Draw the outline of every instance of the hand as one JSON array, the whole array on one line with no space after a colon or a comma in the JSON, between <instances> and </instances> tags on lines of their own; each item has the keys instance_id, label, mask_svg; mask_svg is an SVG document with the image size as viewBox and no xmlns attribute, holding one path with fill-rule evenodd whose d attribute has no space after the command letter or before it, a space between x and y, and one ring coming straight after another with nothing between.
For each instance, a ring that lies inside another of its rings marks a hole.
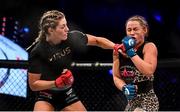
<instances>
[{"instance_id":1,"label":"hand","mask_svg":"<svg viewBox=\"0 0 180 112\"><path fill-rule=\"evenodd\" d=\"M122 89L123 92L128 100L132 100L136 95L136 86L132 84L127 84L129 85L124 85Z\"/></svg>"},{"instance_id":2,"label":"hand","mask_svg":"<svg viewBox=\"0 0 180 112\"><path fill-rule=\"evenodd\" d=\"M134 49L135 48L132 48L128 50L127 49L126 54L129 55L127 56L131 58L132 57L136 55L137 55Z\"/></svg>"},{"instance_id":3,"label":"hand","mask_svg":"<svg viewBox=\"0 0 180 112\"><path fill-rule=\"evenodd\" d=\"M125 36L122 40L122 42L124 46L126 51L132 48L136 45L136 41L135 40L133 37Z\"/></svg>"},{"instance_id":4,"label":"hand","mask_svg":"<svg viewBox=\"0 0 180 112\"><path fill-rule=\"evenodd\" d=\"M55 81L55 83L56 87L61 88L65 87L66 86L71 86L73 84L74 80L74 78L70 70L67 70L63 72Z\"/></svg>"},{"instance_id":5,"label":"hand","mask_svg":"<svg viewBox=\"0 0 180 112\"><path fill-rule=\"evenodd\" d=\"M125 52L125 48L123 44L115 44L114 46L114 50L115 54L118 54L120 52Z\"/></svg>"}]
</instances>

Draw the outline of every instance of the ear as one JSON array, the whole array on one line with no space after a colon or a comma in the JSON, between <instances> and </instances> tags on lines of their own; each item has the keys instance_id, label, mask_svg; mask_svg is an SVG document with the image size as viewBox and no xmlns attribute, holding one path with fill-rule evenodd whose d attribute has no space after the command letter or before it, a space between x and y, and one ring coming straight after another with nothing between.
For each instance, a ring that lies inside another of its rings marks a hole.
<instances>
[{"instance_id":1,"label":"ear","mask_svg":"<svg viewBox=\"0 0 180 112\"><path fill-rule=\"evenodd\" d=\"M48 33L51 34L53 31L53 29L49 27L48 29Z\"/></svg>"},{"instance_id":2,"label":"ear","mask_svg":"<svg viewBox=\"0 0 180 112\"><path fill-rule=\"evenodd\" d=\"M147 27L144 27L143 29L145 34L149 33L148 32L148 31Z\"/></svg>"}]
</instances>

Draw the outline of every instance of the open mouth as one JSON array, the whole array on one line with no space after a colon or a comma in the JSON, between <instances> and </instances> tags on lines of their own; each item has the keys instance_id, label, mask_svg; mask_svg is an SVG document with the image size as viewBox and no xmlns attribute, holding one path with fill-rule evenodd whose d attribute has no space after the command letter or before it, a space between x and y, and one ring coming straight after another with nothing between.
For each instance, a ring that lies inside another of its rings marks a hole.
<instances>
[{"instance_id":1,"label":"open mouth","mask_svg":"<svg viewBox=\"0 0 180 112\"><path fill-rule=\"evenodd\" d=\"M135 37L131 37L135 40L137 39Z\"/></svg>"},{"instance_id":2,"label":"open mouth","mask_svg":"<svg viewBox=\"0 0 180 112\"><path fill-rule=\"evenodd\" d=\"M135 37L131 37L136 41L137 41Z\"/></svg>"}]
</instances>

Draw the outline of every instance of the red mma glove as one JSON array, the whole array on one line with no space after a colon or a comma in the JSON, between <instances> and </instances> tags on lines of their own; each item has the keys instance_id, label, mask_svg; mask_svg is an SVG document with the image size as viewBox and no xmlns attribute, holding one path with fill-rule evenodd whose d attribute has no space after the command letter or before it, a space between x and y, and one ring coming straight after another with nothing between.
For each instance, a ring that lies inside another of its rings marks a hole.
<instances>
[{"instance_id":1,"label":"red mma glove","mask_svg":"<svg viewBox=\"0 0 180 112\"><path fill-rule=\"evenodd\" d=\"M55 81L55 83L56 87L61 88L65 87L66 86L71 86L73 84L74 80L74 78L70 70L68 70L66 71L59 76Z\"/></svg>"},{"instance_id":2,"label":"red mma glove","mask_svg":"<svg viewBox=\"0 0 180 112\"><path fill-rule=\"evenodd\" d=\"M122 52L124 53L125 52L125 48L123 44L115 44L114 46L114 50L115 54L119 54L117 53Z\"/></svg>"}]
</instances>

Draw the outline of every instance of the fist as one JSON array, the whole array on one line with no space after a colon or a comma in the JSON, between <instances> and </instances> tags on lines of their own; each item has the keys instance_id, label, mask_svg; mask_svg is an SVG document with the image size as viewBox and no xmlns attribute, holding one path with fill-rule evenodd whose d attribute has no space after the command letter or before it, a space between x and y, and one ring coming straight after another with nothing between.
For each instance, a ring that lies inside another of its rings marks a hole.
<instances>
[{"instance_id":1,"label":"fist","mask_svg":"<svg viewBox=\"0 0 180 112\"><path fill-rule=\"evenodd\" d=\"M136 42L134 38L133 37L125 36L122 40L122 42L126 50L128 50L132 48L136 45Z\"/></svg>"},{"instance_id":2,"label":"fist","mask_svg":"<svg viewBox=\"0 0 180 112\"><path fill-rule=\"evenodd\" d=\"M122 52L125 53L125 48L123 44L115 44L114 47L114 52L116 55L120 52L121 54Z\"/></svg>"},{"instance_id":3,"label":"fist","mask_svg":"<svg viewBox=\"0 0 180 112\"><path fill-rule=\"evenodd\" d=\"M124 85L122 89L123 92L128 100L129 100L133 99L136 95L136 86L132 84L127 84L129 85Z\"/></svg>"},{"instance_id":4,"label":"fist","mask_svg":"<svg viewBox=\"0 0 180 112\"><path fill-rule=\"evenodd\" d=\"M61 88L67 86L71 86L73 84L74 80L74 78L70 70L68 70L64 72L55 80L55 83L56 87Z\"/></svg>"}]
</instances>

